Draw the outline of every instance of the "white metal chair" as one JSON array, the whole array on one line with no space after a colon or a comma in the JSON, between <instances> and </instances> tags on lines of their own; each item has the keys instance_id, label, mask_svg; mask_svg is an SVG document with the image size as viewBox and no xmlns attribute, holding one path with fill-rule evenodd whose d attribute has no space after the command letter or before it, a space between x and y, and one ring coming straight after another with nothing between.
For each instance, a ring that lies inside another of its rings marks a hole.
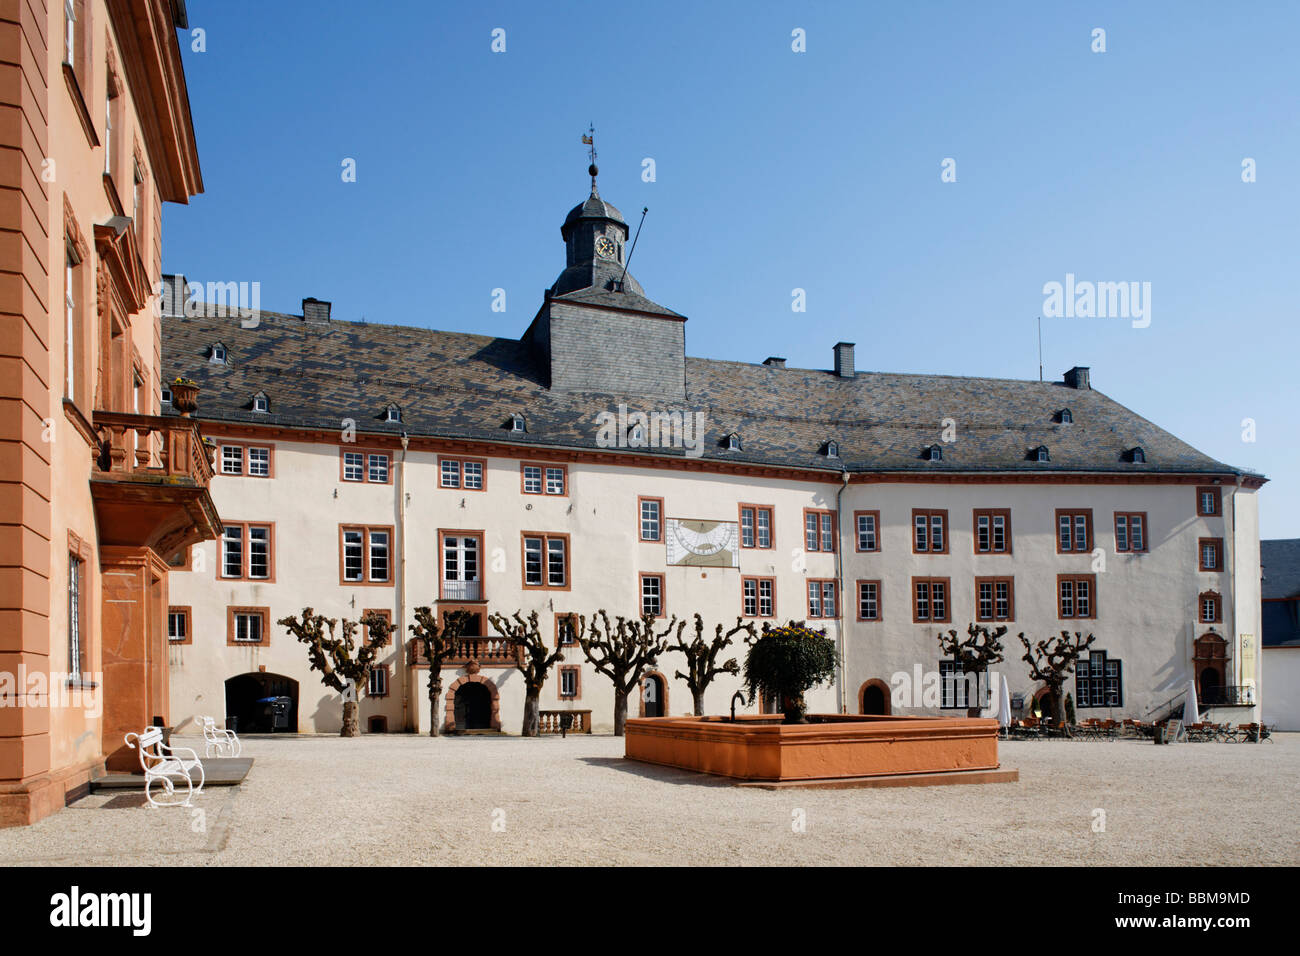
<instances>
[{"instance_id":1,"label":"white metal chair","mask_svg":"<svg viewBox=\"0 0 1300 956\"><path fill-rule=\"evenodd\" d=\"M191 806L192 796L202 792L205 779L202 763L193 749L182 747L172 747L163 743L162 729L155 726L146 728L142 733L128 733L125 737L125 743L133 749L138 749L146 780L145 793L151 807L168 806ZM155 800L153 793L154 784L161 784L164 800ZM184 800L179 800L178 783L183 780L187 787ZM194 780L194 770L198 776L197 789Z\"/></svg>"},{"instance_id":2,"label":"white metal chair","mask_svg":"<svg viewBox=\"0 0 1300 956\"><path fill-rule=\"evenodd\" d=\"M205 757L239 757L243 746L233 730L217 728L215 719L209 716L198 716L194 718L200 723L205 741Z\"/></svg>"}]
</instances>

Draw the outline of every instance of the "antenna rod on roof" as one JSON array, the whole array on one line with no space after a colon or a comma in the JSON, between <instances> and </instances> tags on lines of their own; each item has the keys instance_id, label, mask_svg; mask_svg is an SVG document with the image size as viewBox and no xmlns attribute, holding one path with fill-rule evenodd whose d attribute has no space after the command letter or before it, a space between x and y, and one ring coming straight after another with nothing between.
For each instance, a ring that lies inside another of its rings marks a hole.
<instances>
[{"instance_id":1,"label":"antenna rod on roof","mask_svg":"<svg viewBox=\"0 0 1300 956\"><path fill-rule=\"evenodd\" d=\"M631 247L626 258L624 269L619 281L619 288L622 289L631 258L634 253L641 229L644 223L644 220L648 211L648 207L643 207L642 216Z\"/></svg>"},{"instance_id":2,"label":"antenna rod on roof","mask_svg":"<svg viewBox=\"0 0 1300 956\"><path fill-rule=\"evenodd\" d=\"M1041 323L1041 315L1038 318L1038 341L1039 363L1039 376L1040 384L1043 380L1042 342Z\"/></svg>"}]
</instances>

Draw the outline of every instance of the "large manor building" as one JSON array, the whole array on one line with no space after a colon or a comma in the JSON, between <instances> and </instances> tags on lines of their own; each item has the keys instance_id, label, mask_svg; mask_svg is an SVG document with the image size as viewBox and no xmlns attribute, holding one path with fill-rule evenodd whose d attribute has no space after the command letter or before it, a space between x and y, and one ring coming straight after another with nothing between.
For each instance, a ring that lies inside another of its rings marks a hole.
<instances>
[{"instance_id":1,"label":"large manor building","mask_svg":"<svg viewBox=\"0 0 1300 956\"><path fill-rule=\"evenodd\" d=\"M489 614L533 611L564 654L541 697L547 728L566 710L596 732L612 727L613 690L572 641L570 615L702 615L706 623L809 621L837 640L844 664L834 685L811 694L812 711L940 713L977 704L940 655L936 632L979 622L1009 627L1006 661L997 669L1028 707L1044 689L1031 681L1016 634L1094 633L1096 641L1067 685L1081 717L1154 717L1195 678L1205 703L1230 709L1232 720L1258 719L1260 584L1257 493L1264 479L1208 457L1091 387L1089 369L1076 366L1055 383L858 371L852 343L827 344L828 369L791 368L780 358L716 361L686 355L687 317L655 302L625 267L625 217L599 196L593 169L591 194L563 220L564 266L519 339L336 320L327 301L304 299L300 315L213 307L179 277L168 279L162 340L164 373L198 383L197 422L216 447L212 491L224 533L172 556L169 599L171 721L197 713L234 717L243 729L271 729L273 699L289 698L281 729L330 732L340 727L341 699L310 672L306 650L275 622L308 606L337 619L380 610L401 628L360 705L365 730L520 730L524 696L512 646L495 637ZM443 706L430 715L424 666L408 647L414 607L470 611L473 636L445 671ZM630 714L690 713L681 654L667 653L647 678ZM707 710L725 712L740 680L723 676L708 689Z\"/></svg>"}]
</instances>

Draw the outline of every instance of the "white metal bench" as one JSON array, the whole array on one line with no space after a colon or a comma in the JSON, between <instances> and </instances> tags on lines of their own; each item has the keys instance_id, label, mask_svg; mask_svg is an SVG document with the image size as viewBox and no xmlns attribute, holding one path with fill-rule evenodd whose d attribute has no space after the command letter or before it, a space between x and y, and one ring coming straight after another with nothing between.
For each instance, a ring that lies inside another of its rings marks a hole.
<instances>
[{"instance_id":1,"label":"white metal bench","mask_svg":"<svg viewBox=\"0 0 1300 956\"><path fill-rule=\"evenodd\" d=\"M162 729L156 726L147 728L142 733L128 733L125 737L126 746L139 750L141 764L146 778L145 793L151 807L168 806L191 806L191 800L194 795L202 792L205 776L202 764L193 748L171 747L163 743ZM164 800L155 800L153 793L154 784L161 784L164 796ZM183 780L187 787L184 800L179 799L178 783ZM198 787L195 786L195 771L197 771Z\"/></svg>"},{"instance_id":2,"label":"white metal bench","mask_svg":"<svg viewBox=\"0 0 1300 956\"><path fill-rule=\"evenodd\" d=\"M196 716L196 720L201 725L205 744L205 757L238 757L242 751L242 746L235 732L231 730L218 728L214 718L207 716Z\"/></svg>"}]
</instances>

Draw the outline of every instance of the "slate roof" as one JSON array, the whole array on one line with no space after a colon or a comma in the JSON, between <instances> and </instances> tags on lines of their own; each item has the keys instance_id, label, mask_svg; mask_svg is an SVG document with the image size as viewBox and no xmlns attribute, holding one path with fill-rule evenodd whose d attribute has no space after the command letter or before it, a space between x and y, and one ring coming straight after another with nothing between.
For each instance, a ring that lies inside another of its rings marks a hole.
<instances>
[{"instance_id":1,"label":"slate roof","mask_svg":"<svg viewBox=\"0 0 1300 956\"><path fill-rule=\"evenodd\" d=\"M1261 562L1263 575L1262 599L1269 600L1300 597L1300 539L1274 539L1260 541Z\"/></svg>"},{"instance_id":2,"label":"slate roof","mask_svg":"<svg viewBox=\"0 0 1300 956\"><path fill-rule=\"evenodd\" d=\"M597 449L597 415L626 402L630 410L701 410L706 416L703 459L830 471L949 473L991 472L1156 474L1176 473L1237 474L1238 470L1205 455L1095 390L1075 390L1061 383L859 371L851 380L832 372L686 357L687 402L658 408L640 397L550 391L541 359L518 340L413 327L336 321L312 325L291 314L262 312L256 328L242 328L238 317L163 317L164 380L183 375L202 385L197 419L339 429L343 418L355 419L359 433L476 439L546 447ZM220 340L229 351L226 365L209 362L209 348ZM526 434L509 434L506 422L515 412L526 416ZM941 444L941 421L956 420L956 442ZM252 398L260 390L269 395L270 413L252 412ZM401 424L382 421L390 402L402 408ZM1146 449L1146 463L1129 463L1125 454L1136 445ZM638 453L681 458L681 449L647 448ZM925 448L939 442L944 460L925 461ZM1048 446L1051 462L1034 462L1031 449ZM839 459L820 453L828 439L839 442ZM726 435L739 434L743 451L726 450ZM1063 407L1073 411L1073 425L1054 421Z\"/></svg>"}]
</instances>

